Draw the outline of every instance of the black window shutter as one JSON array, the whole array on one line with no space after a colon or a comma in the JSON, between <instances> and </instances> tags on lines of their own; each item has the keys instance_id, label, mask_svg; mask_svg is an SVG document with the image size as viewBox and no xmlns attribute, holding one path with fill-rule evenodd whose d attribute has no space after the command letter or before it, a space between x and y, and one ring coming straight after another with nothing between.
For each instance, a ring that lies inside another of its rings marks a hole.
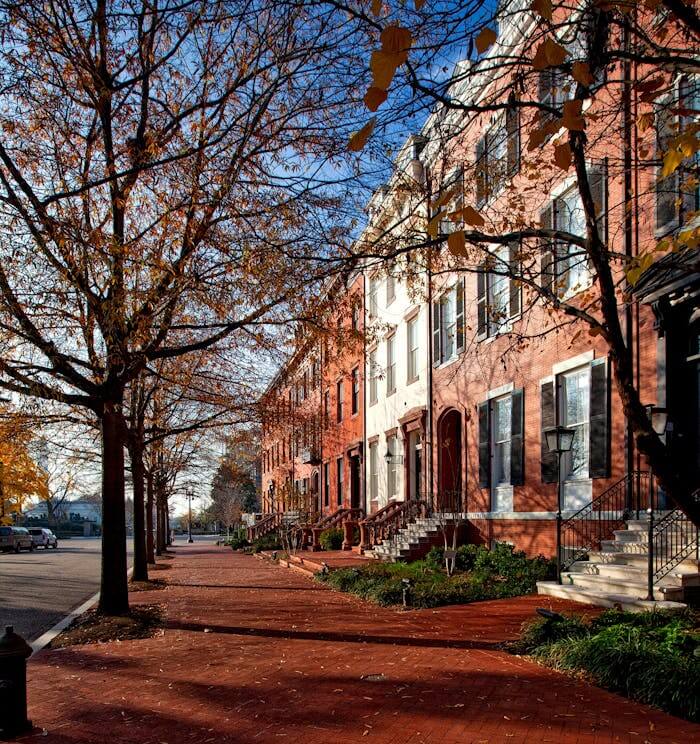
<instances>
[{"instance_id":1,"label":"black window shutter","mask_svg":"<svg viewBox=\"0 0 700 744\"><path fill-rule=\"evenodd\" d=\"M465 331L464 286L464 282L461 277L457 282L455 291L456 297L456 347L458 353L463 352L465 348Z\"/></svg>"},{"instance_id":2,"label":"black window shutter","mask_svg":"<svg viewBox=\"0 0 700 744\"><path fill-rule=\"evenodd\" d=\"M508 175L511 176L515 174L519 171L520 163L520 142L519 119L519 108L510 105L506 110L507 149L507 161Z\"/></svg>"},{"instance_id":3,"label":"black window shutter","mask_svg":"<svg viewBox=\"0 0 700 744\"><path fill-rule=\"evenodd\" d=\"M486 143L486 135L477 141L475 154L476 166L476 200L477 206L482 206L487 198L487 191L488 187L487 180L487 166Z\"/></svg>"},{"instance_id":4,"label":"black window shutter","mask_svg":"<svg viewBox=\"0 0 700 744\"><path fill-rule=\"evenodd\" d=\"M656 185L656 225L657 229L675 225L678 219L677 203L680 193L679 173L676 171L665 178L657 178ZM664 154L668 148L669 140L675 136L676 117L672 111L673 104L670 101L666 104L658 107L656 112L657 130L657 136L656 159L659 165L660 174Z\"/></svg>"},{"instance_id":5,"label":"black window shutter","mask_svg":"<svg viewBox=\"0 0 700 744\"><path fill-rule=\"evenodd\" d=\"M490 456L491 452L490 443L490 423L489 419L490 407L489 400L479 404L478 416L479 420L479 486L487 489L490 485Z\"/></svg>"},{"instance_id":6,"label":"black window shutter","mask_svg":"<svg viewBox=\"0 0 700 744\"><path fill-rule=\"evenodd\" d=\"M590 405L590 435L589 458L589 477L594 478L605 478L610 476L610 399L609 366L605 357L591 361Z\"/></svg>"},{"instance_id":7,"label":"black window shutter","mask_svg":"<svg viewBox=\"0 0 700 744\"><path fill-rule=\"evenodd\" d=\"M556 454L549 452L544 433L546 429L556 426L556 419L555 396L554 381L546 382L541 385L541 476L542 482L547 483L556 482L558 477L557 468L557 461Z\"/></svg>"},{"instance_id":8,"label":"black window shutter","mask_svg":"<svg viewBox=\"0 0 700 744\"><path fill-rule=\"evenodd\" d=\"M543 288L551 291L555 272L554 242L548 238L542 238L540 241L541 263L541 285ZM554 213L553 203L551 203L540 213L540 223L542 228L551 229L555 226L553 217Z\"/></svg>"},{"instance_id":9,"label":"black window shutter","mask_svg":"<svg viewBox=\"0 0 700 744\"><path fill-rule=\"evenodd\" d=\"M595 207L599 235L603 242L607 242L607 165L606 161L602 161L591 169L589 177L589 183Z\"/></svg>"},{"instance_id":10,"label":"black window shutter","mask_svg":"<svg viewBox=\"0 0 700 744\"><path fill-rule=\"evenodd\" d=\"M433 319L432 318L433 365L435 366L439 366L442 360L441 355L441 330L440 326L441 322L441 308L439 300L432 303Z\"/></svg>"},{"instance_id":11,"label":"black window shutter","mask_svg":"<svg viewBox=\"0 0 700 744\"><path fill-rule=\"evenodd\" d=\"M509 315L512 317L519 315L521 311L521 283L513 277L519 277L521 273L519 256L520 252L520 245L512 242L509 246L509 268L511 276L509 284L510 290Z\"/></svg>"},{"instance_id":12,"label":"black window shutter","mask_svg":"<svg viewBox=\"0 0 700 744\"><path fill-rule=\"evenodd\" d=\"M480 338L486 337L487 333L487 276L484 269L479 269L476 274L477 278L477 336Z\"/></svg>"},{"instance_id":13,"label":"black window shutter","mask_svg":"<svg viewBox=\"0 0 700 744\"><path fill-rule=\"evenodd\" d=\"M521 388L513 392L511 398L511 475L510 480L512 486L519 486L524 484L524 390Z\"/></svg>"}]
</instances>

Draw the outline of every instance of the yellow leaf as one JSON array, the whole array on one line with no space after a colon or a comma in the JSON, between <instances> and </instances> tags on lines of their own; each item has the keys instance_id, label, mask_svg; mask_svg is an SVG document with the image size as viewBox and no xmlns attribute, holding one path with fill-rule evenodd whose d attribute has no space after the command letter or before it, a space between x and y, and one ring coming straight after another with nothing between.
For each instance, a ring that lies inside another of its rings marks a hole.
<instances>
[{"instance_id":1,"label":"yellow leaf","mask_svg":"<svg viewBox=\"0 0 700 744\"><path fill-rule=\"evenodd\" d=\"M462 215L465 222L470 225L475 226L483 226L485 222L484 218L474 209L470 206L466 206L462 211Z\"/></svg>"},{"instance_id":2,"label":"yellow leaf","mask_svg":"<svg viewBox=\"0 0 700 744\"><path fill-rule=\"evenodd\" d=\"M366 106L370 111L375 112L378 108L387 98L387 93L386 91L376 87L370 87L366 93L363 100Z\"/></svg>"},{"instance_id":3,"label":"yellow leaf","mask_svg":"<svg viewBox=\"0 0 700 744\"><path fill-rule=\"evenodd\" d=\"M455 256L466 257L467 255L465 237L464 231L459 231L448 234L447 242L449 251Z\"/></svg>"},{"instance_id":4,"label":"yellow leaf","mask_svg":"<svg viewBox=\"0 0 700 744\"><path fill-rule=\"evenodd\" d=\"M372 0L372 4L371 8L372 12L375 17L379 17L381 13L382 5L382 0Z\"/></svg>"},{"instance_id":5,"label":"yellow leaf","mask_svg":"<svg viewBox=\"0 0 700 744\"><path fill-rule=\"evenodd\" d=\"M585 128L585 120L581 114L582 108L582 101L577 99L564 101L563 108L563 112L562 125L570 130L579 131L583 131Z\"/></svg>"},{"instance_id":6,"label":"yellow leaf","mask_svg":"<svg viewBox=\"0 0 700 744\"><path fill-rule=\"evenodd\" d=\"M483 28L476 37L475 44L477 51L482 54L495 43L497 36L496 32L494 30L487 28Z\"/></svg>"},{"instance_id":7,"label":"yellow leaf","mask_svg":"<svg viewBox=\"0 0 700 744\"><path fill-rule=\"evenodd\" d=\"M590 72L590 68L588 63L577 61L572 64L572 77L579 83L587 87L593 84L594 79Z\"/></svg>"},{"instance_id":8,"label":"yellow leaf","mask_svg":"<svg viewBox=\"0 0 700 744\"><path fill-rule=\"evenodd\" d=\"M437 198L431 205L433 209L439 208L447 204L458 194L461 189L461 184L456 184L453 188L449 189Z\"/></svg>"},{"instance_id":9,"label":"yellow leaf","mask_svg":"<svg viewBox=\"0 0 700 744\"><path fill-rule=\"evenodd\" d=\"M531 6L531 10L538 14L545 19L551 21L553 16L552 4L551 0L533 0Z\"/></svg>"},{"instance_id":10,"label":"yellow leaf","mask_svg":"<svg viewBox=\"0 0 700 744\"><path fill-rule=\"evenodd\" d=\"M380 36L382 51L389 54L398 54L409 50L413 41L411 32L405 28L397 26L388 26L382 32Z\"/></svg>"},{"instance_id":11,"label":"yellow leaf","mask_svg":"<svg viewBox=\"0 0 700 744\"><path fill-rule=\"evenodd\" d=\"M569 143L565 142L556 146L554 158L556 165L563 170L566 171L570 168L572 160L572 152Z\"/></svg>"},{"instance_id":12,"label":"yellow leaf","mask_svg":"<svg viewBox=\"0 0 700 744\"><path fill-rule=\"evenodd\" d=\"M683 161L684 157L682 153L677 149L673 149L664 155L662 171L661 172L661 178L665 178L673 174Z\"/></svg>"},{"instance_id":13,"label":"yellow leaf","mask_svg":"<svg viewBox=\"0 0 700 744\"><path fill-rule=\"evenodd\" d=\"M376 117L374 117L358 131L352 134L349 141L348 149L352 152L359 152L365 147L376 123Z\"/></svg>"},{"instance_id":14,"label":"yellow leaf","mask_svg":"<svg viewBox=\"0 0 700 744\"><path fill-rule=\"evenodd\" d=\"M447 210L442 210L437 214L429 221L427 229L428 234L432 239L437 238L440 223L443 218L447 214Z\"/></svg>"},{"instance_id":15,"label":"yellow leaf","mask_svg":"<svg viewBox=\"0 0 700 744\"><path fill-rule=\"evenodd\" d=\"M372 52L370 60L370 67L373 77L373 81L372 86L386 91L390 86L397 68L401 64L406 61L406 56L399 54L391 54L380 50L376 50Z\"/></svg>"},{"instance_id":16,"label":"yellow leaf","mask_svg":"<svg viewBox=\"0 0 700 744\"><path fill-rule=\"evenodd\" d=\"M567 52L565 48L548 37L538 47L533 58L532 65L534 69L540 71L552 66L562 65L567 56Z\"/></svg>"}]
</instances>

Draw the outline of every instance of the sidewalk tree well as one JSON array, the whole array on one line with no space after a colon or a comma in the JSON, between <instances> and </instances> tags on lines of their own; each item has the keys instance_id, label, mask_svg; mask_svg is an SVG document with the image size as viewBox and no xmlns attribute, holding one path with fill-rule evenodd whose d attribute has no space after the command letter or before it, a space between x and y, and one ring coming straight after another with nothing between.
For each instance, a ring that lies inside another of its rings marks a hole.
<instances>
[{"instance_id":1,"label":"sidewalk tree well","mask_svg":"<svg viewBox=\"0 0 700 744\"><path fill-rule=\"evenodd\" d=\"M100 427L102 447L103 559L100 610L116 614L128 611L124 509L125 390L150 364L215 346L230 335L253 333L257 325L291 318L328 269L328 251L342 245L343 178L327 179L325 166L342 168L344 155L336 137L347 102L340 75L328 84L333 59L352 59L354 47L343 12L304 4L199 0L148 2L21 1L0 3L0 191L2 243L0 250L0 320L4 338L0 355L0 386L7 390L88 409ZM331 209L337 224L329 228Z\"/></svg>"},{"instance_id":2,"label":"sidewalk tree well","mask_svg":"<svg viewBox=\"0 0 700 744\"><path fill-rule=\"evenodd\" d=\"M501 326L499 334L509 333L516 351L546 334L567 328L572 335L588 334L605 342L630 435L667 493L696 524L700 524L700 503L691 493L700 485L651 427L635 376L631 334L634 287L641 275L666 253L698 251L697 206L699 138L697 75L700 70L700 29L695 4L680 1L553 3L535 2L478 3L377 3L369 13L347 2L343 7L375 42L367 74L367 125L349 140L349 151L358 152L393 129L397 118L432 108L421 159L426 169L414 179L409 171L396 179L410 208L366 231L358 250L359 259L381 261L409 254L434 276L457 271L475 274L480 283L489 275L505 277L522 291L521 317L536 317L531 335L523 323L512 328L485 304L473 313L478 319L475 338L491 323ZM568 178L577 192L576 218L563 225L552 219L545 196ZM667 209L674 227L662 234L642 221L653 221L661 209ZM619 183L621 198L609 201L605 184ZM577 270L559 271L562 259Z\"/></svg>"}]
</instances>

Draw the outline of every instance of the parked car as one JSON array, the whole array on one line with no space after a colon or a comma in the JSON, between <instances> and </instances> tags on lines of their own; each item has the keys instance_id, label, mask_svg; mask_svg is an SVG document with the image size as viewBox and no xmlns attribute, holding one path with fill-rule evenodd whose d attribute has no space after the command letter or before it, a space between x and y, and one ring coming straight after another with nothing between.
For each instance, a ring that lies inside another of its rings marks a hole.
<instances>
[{"instance_id":1,"label":"parked car","mask_svg":"<svg viewBox=\"0 0 700 744\"><path fill-rule=\"evenodd\" d=\"M21 549L26 549L30 551L34 551L34 542L32 537L26 528L18 527L0 527L0 550L5 551L12 551L19 553Z\"/></svg>"},{"instance_id":2,"label":"parked car","mask_svg":"<svg viewBox=\"0 0 700 744\"><path fill-rule=\"evenodd\" d=\"M58 547L58 541L56 536L49 528L30 528L29 532L36 548L41 546L47 549L50 547L54 549Z\"/></svg>"}]
</instances>

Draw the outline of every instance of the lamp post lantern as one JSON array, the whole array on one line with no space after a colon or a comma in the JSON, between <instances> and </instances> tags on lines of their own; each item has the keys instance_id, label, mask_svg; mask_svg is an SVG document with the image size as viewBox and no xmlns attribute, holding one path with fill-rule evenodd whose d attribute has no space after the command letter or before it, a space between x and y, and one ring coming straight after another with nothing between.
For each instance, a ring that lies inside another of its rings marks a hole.
<instances>
[{"instance_id":1,"label":"lamp post lantern","mask_svg":"<svg viewBox=\"0 0 700 744\"><path fill-rule=\"evenodd\" d=\"M561 538L562 516L562 473L561 466L563 454L571 450L576 430L562 426L557 426L545 430L544 432L548 451L557 455L557 502L556 525L556 561L557 583L561 585Z\"/></svg>"}]
</instances>

